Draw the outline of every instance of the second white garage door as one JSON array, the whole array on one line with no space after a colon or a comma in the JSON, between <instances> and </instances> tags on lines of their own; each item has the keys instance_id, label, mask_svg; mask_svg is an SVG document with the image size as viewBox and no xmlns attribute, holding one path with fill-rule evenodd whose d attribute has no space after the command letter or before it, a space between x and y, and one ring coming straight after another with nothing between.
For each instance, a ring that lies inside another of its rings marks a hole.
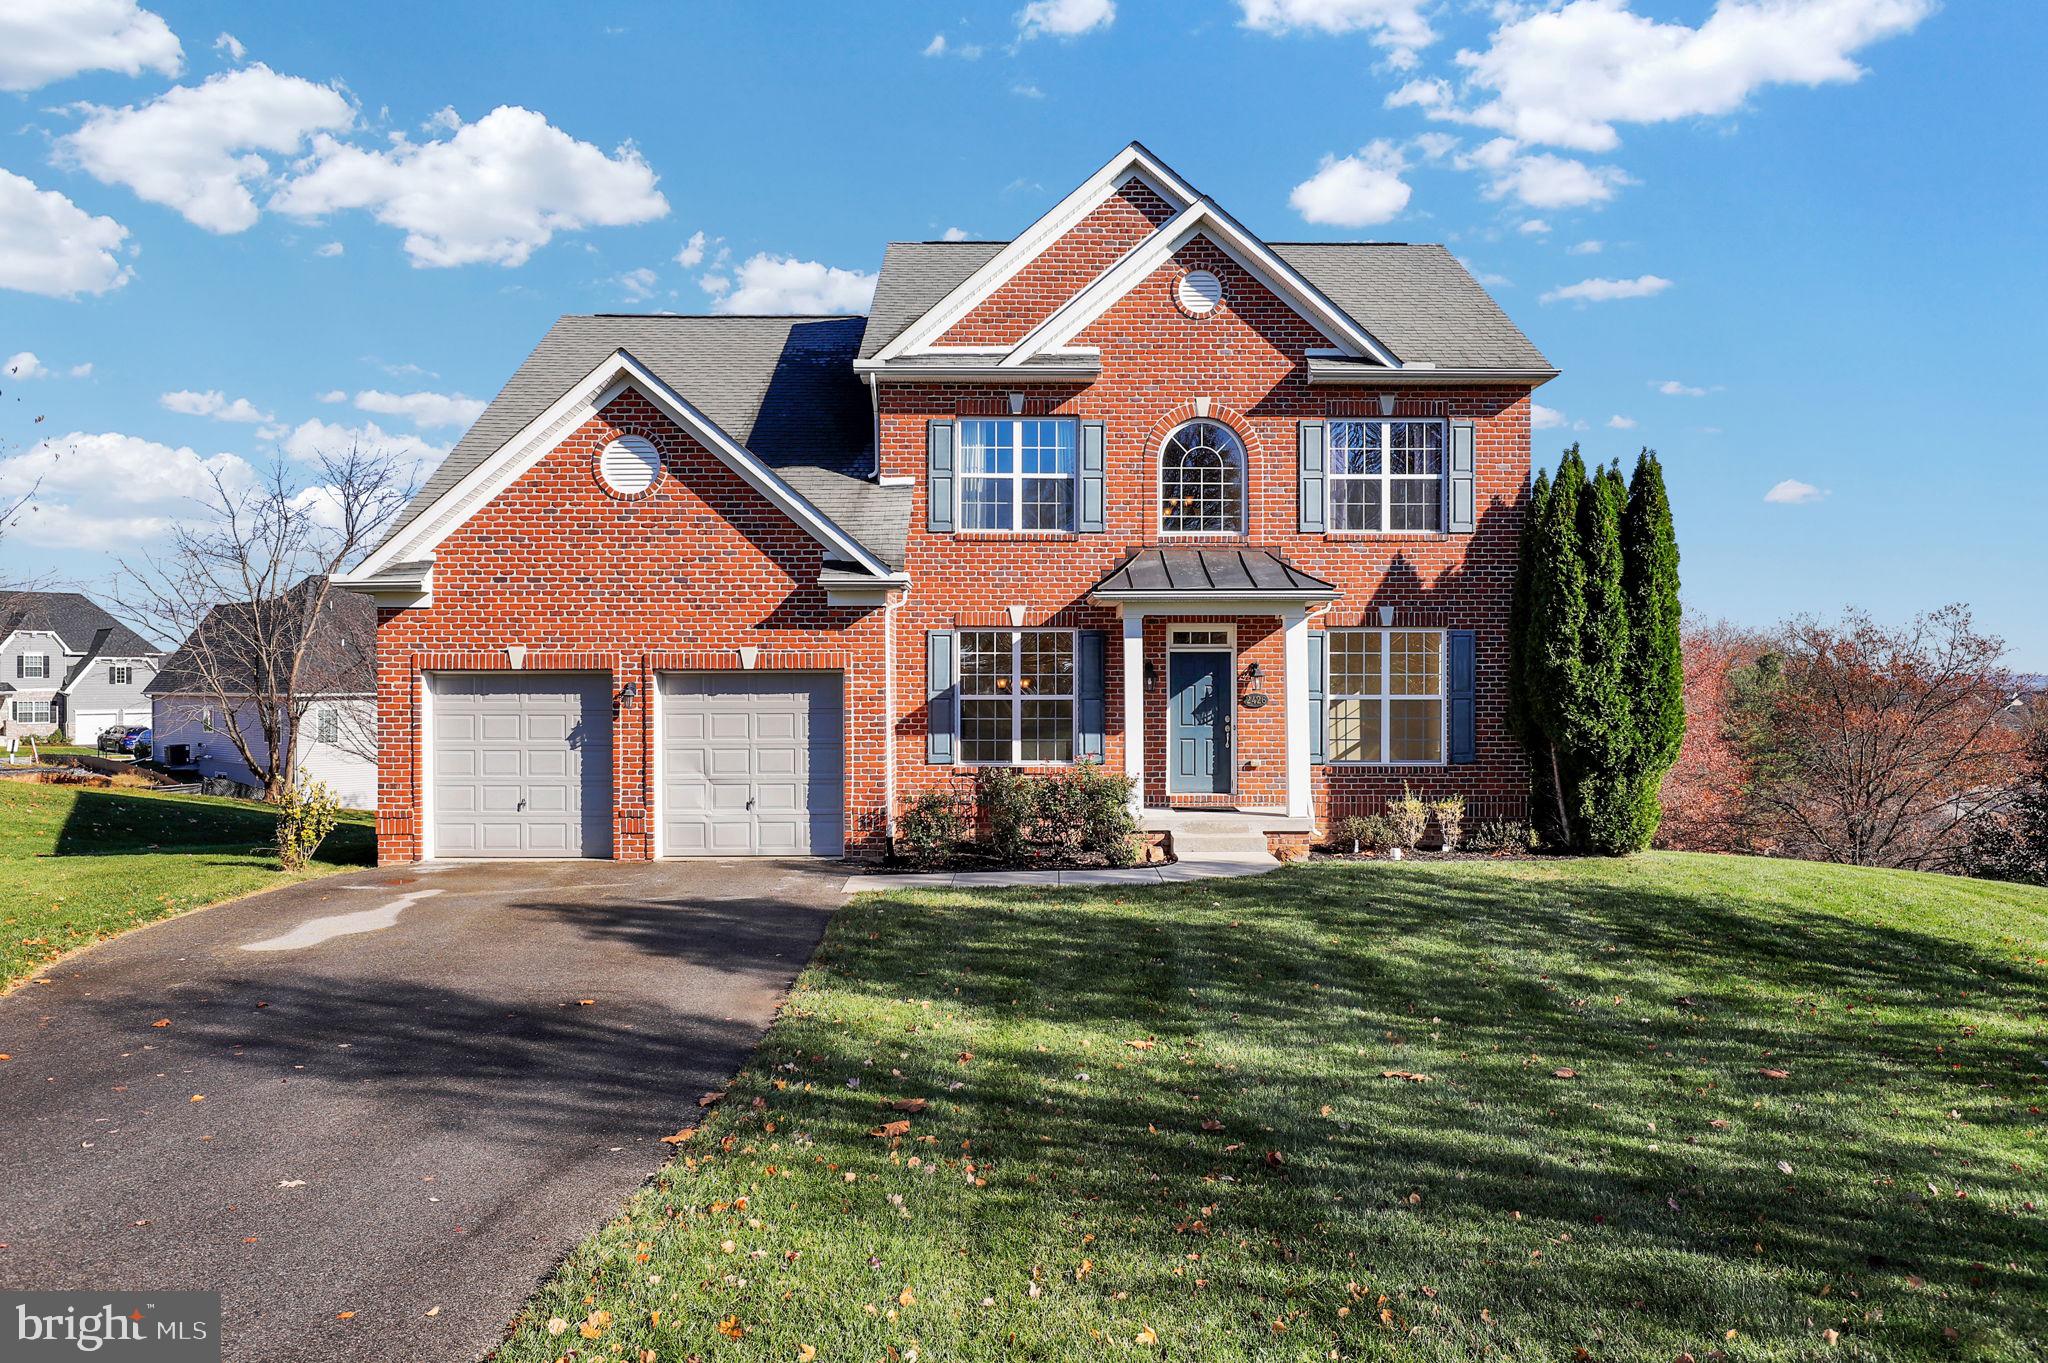
<instances>
[{"instance_id":1,"label":"second white garage door","mask_svg":"<svg viewBox=\"0 0 2048 1363\"><path fill-rule=\"evenodd\" d=\"M779 672L664 673L661 680L662 853L669 856L840 855L843 850L843 690L840 674Z\"/></svg>"}]
</instances>

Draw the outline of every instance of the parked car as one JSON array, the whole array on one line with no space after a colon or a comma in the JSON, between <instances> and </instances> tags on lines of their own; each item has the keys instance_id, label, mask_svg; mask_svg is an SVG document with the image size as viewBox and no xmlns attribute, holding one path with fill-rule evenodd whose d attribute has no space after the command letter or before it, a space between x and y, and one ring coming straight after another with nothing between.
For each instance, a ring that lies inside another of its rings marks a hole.
<instances>
[{"instance_id":1,"label":"parked car","mask_svg":"<svg viewBox=\"0 0 2048 1363\"><path fill-rule=\"evenodd\" d=\"M139 760L149 759L153 753L153 728L144 727L135 735L126 750Z\"/></svg>"},{"instance_id":2,"label":"parked car","mask_svg":"<svg viewBox=\"0 0 2048 1363\"><path fill-rule=\"evenodd\" d=\"M100 734L96 745L102 753L118 753L133 754L139 758L148 756L151 731L147 726L111 727Z\"/></svg>"}]
</instances>

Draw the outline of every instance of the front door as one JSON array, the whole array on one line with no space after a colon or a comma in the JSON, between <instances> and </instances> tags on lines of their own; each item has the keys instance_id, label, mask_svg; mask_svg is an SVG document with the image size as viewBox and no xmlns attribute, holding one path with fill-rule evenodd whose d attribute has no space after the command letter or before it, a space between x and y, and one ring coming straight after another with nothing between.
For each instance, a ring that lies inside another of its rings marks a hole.
<instances>
[{"instance_id":1,"label":"front door","mask_svg":"<svg viewBox=\"0 0 2048 1363\"><path fill-rule=\"evenodd\" d=\"M1170 720L1169 725L1170 792L1177 794L1229 794L1232 790L1232 771L1230 717L1232 695L1230 652L1174 652L1169 655Z\"/></svg>"}]
</instances>

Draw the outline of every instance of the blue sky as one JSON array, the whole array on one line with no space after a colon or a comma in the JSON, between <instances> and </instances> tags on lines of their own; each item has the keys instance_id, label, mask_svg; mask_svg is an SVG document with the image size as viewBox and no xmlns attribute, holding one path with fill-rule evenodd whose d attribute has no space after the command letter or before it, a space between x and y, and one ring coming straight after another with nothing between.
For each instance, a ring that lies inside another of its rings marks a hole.
<instances>
[{"instance_id":1,"label":"blue sky","mask_svg":"<svg viewBox=\"0 0 2048 1363\"><path fill-rule=\"evenodd\" d=\"M887 239L1011 235L1134 136L1267 238L1447 241L1565 373L1540 393L1539 461L1575 438L1598 459L1658 449L1673 485L1690 606L1751 624L1858 603L1887 619L1961 599L2010 642L2015 666L2048 672L2048 610L2041 605L2048 296L2038 57L2048 46L2048 5L1955 0L1579 0L1566 6L1429 0L1044 0L1028 5L432 5L291 6L120 0L10 0L0 22L0 362L0 433L0 497L41 475L43 489L0 546L0 579L50 573L91 588L173 516L209 469L233 476L373 426L387 444L432 459L562 311L859 310Z\"/></svg>"}]
</instances>

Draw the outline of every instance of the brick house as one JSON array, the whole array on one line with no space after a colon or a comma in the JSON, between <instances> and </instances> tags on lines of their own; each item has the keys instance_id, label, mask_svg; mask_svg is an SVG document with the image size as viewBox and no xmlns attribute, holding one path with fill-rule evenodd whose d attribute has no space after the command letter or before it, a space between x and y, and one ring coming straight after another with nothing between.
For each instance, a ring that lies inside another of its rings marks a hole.
<instances>
[{"instance_id":1,"label":"brick house","mask_svg":"<svg viewBox=\"0 0 2048 1363\"><path fill-rule=\"evenodd\" d=\"M1556 372L1451 255L1438 245L1266 243L1134 143L1012 241L891 244L868 318L571 316L556 324L347 584L379 601L380 857L880 854L905 800L997 762L1049 767L1095 758L1138 779L1140 809L1236 807L1292 838L1413 786L1519 814L1525 759L1504 728L1505 620L1530 463L1530 392Z\"/></svg>"}]
</instances>

